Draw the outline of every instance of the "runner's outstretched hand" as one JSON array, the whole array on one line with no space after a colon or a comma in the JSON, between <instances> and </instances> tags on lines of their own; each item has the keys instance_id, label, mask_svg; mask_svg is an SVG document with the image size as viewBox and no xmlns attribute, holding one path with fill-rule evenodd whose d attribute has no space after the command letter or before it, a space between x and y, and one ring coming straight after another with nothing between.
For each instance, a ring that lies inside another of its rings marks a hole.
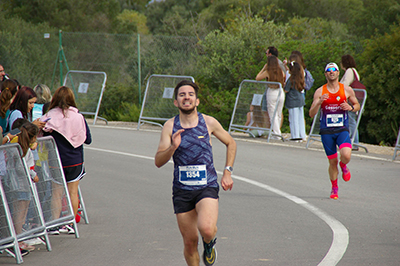
<instances>
[{"instance_id":1,"label":"runner's outstretched hand","mask_svg":"<svg viewBox=\"0 0 400 266\"><path fill-rule=\"evenodd\" d=\"M181 133L184 132L184 129L181 129L179 130L173 134L171 140L172 138L172 143L171 145L175 151L178 148L181 142Z\"/></svg>"}]
</instances>

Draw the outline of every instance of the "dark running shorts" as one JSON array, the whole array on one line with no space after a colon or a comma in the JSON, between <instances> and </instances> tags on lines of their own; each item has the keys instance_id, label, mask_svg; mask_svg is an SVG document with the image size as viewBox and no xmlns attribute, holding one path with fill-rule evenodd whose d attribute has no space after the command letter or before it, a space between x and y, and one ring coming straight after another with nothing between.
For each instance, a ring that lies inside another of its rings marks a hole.
<instances>
[{"instance_id":1,"label":"dark running shorts","mask_svg":"<svg viewBox=\"0 0 400 266\"><path fill-rule=\"evenodd\" d=\"M203 198L211 198L218 199L219 187L207 187L202 189L196 190L185 190L173 188L173 198L174 214L187 212L195 209L195 205Z\"/></svg>"},{"instance_id":2,"label":"dark running shorts","mask_svg":"<svg viewBox=\"0 0 400 266\"><path fill-rule=\"evenodd\" d=\"M321 138L325 152L328 158L328 159L332 159L337 158L337 146L339 146L339 149L346 147L352 148L350 137L348 131L342 131L342 132L331 134L323 134L322 133Z\"/></svg>"},{"instance_id":3,"label":"dark running shorts","mask_svg":"<svg viewBox=\"0 0 400 266\"><path fill-rule=\"evenodd\" d=\"M85 174L85 169L83 164L80 165L68 167L63 168L65 178L67 183L72 182L78 181L82 179L86 173Z\"/></svg>"}]
</instances>

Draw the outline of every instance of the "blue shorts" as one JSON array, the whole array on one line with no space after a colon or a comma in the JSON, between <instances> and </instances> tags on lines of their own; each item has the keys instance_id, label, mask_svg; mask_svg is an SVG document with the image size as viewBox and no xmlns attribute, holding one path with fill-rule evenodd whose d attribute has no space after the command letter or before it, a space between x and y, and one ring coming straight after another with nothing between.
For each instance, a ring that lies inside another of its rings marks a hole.
<instances>
[{"instance_id":1,"label":"blue shorts","mask_svg":"<svg viewBox=\"0 0 400 266\"><path fill-rule=\"evenodd\" d=\"M328 158L328 159L332 159L337 158L337 146L341 149L345 147L353 148L352 147L350 137L348 131L342 131L342 132L331 134L323 134L322 133L321 138L325 152Z\"/></svg>"},{"instance_id":2,"label":"blue shorts","mask_svg":"<svg viewBox=\"0 0 400 266\"><path fill-rule=\"evenodd\" d=\"M173 198L174 214L187 212L193 210L198 202L204 198L211 198L218 199L219 197L218 195L219 191L219 186L217 187L207 187L202 189L194 190L184 190L177 188L173 187Z\"/></svg>"}]
</instances>

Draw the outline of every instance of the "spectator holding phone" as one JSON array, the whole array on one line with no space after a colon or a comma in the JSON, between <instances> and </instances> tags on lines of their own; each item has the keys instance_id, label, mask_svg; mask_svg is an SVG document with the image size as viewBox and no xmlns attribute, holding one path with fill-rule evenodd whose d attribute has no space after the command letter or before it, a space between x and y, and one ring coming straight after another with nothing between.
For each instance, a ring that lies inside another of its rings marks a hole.
<instances>
[{"instance_id":1,"label":"spectator holding phone","mask_svg":"<svg viewBox=\"0 0 400 266\"><path fill-rule=\"evenodd\" d=\"M12 131L8 132L7 134L3 135L1 146L2 145L12 141L12 139L16 137L16 135L20 132L15 131L15 133Z\"/></svg>"},{"instance_id":2,"label":"spectator holding phone","mask_svg":"<svg viewBox=\"0 0 400 266\"><path fill-rule=\"evenodd\" d=\"M52 99L51 92L48 86L43 84L37 84L33 89L37 96L37 99L32 110L32 120L36 120L42 116L47 112L50 105L51 99Z\"/></svg>"},{"instance_id":3,"label":"spectator holding phone","mask_svg":"<svg viewBox=\"0 0 400 266\"><path fill-rule=\"evenodd\" d=\"M24 118L36 125L40 130L44 127L46 123L39 120L39 118L33 121L32 120L32 110L37 99L37 96L33 89L29 87L24 86L20 89L19 89L10 107L10 114L7 120L7 129L12 128L14 121L19 118Z\"/></svg>"}]
</instances>

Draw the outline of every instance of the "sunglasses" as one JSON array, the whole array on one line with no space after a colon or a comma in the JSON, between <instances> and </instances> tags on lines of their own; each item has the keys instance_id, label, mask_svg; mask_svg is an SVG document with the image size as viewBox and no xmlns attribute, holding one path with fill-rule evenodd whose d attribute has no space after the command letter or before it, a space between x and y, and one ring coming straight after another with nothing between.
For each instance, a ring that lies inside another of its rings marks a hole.
<instances>
[{"instance_id":1,"label":"sunglasses","mask_svg":"<svg viewBox=\"0 0 400 266\"><path fill-rule=\"evenodd\" d=\"M334 72L339 70L335 67L331 67L327 69L326 68L326 72L330 72L333 71Z\"/></svg>"}]
</instances>

